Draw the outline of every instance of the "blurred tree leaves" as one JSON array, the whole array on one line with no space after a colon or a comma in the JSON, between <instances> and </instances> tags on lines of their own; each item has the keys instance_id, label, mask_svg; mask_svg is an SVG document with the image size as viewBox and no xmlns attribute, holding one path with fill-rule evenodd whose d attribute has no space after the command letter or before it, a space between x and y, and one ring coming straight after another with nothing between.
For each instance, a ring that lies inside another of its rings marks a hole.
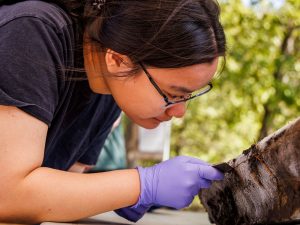
<instances>
[{"instance_id":1,"label":"blurred tree leaves","mask_svg":"<svg viewBox=\"0 0 300 225\"><path fill-rule=\"evenodd\" d=\"M229 0L220 0L221 19L227 38L228 48L225 70L213 80L214 89L206 95L191 101L184 119L177 119L173 120L172 139L172 155L183 154L197 156L207 161L214 162L232 159L259 139L279 128L289 121L299 116L300 106L300 0L285 0L280 6L272 4L271 0L265 0L255 1L247 5L245 1Z\"/></svg>"}]
</instances>

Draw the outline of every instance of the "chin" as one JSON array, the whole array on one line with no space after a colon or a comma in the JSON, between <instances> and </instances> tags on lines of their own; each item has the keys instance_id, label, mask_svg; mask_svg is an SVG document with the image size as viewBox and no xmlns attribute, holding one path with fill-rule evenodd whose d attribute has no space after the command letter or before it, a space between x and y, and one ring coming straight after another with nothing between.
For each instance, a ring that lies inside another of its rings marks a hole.
<instances>
[{"instance_id":1,"label":"chin","mask_svg":"<svg viewBox=\"0 0 300 225\"><path fill-rule=\"evenodd\" d=\"M135 116L131 115L127 113L123 110L123 111L132 122L133 120L133 122L141 127L145 128L146 129L153 129L159 126L161 122L161 121L158 120L152 117L153 118L142 118Z\"/></svg>"},{"instance_id":2,"label":"chin","mask_svg":"<svg viewBox=\"0 0 300 225\"><path fill-rule=\"evenodd\" d=\"M158 127L159 125L159 123L155 124L150 124L148 125L147 123L147 126L142 126L143 128L148 129L153 129Z\"/></svg>"},{"instance_id":3,"label":"chin","mask_svg":"<svg viewBox=\"0 0 300 225\"><path fill-rule=\"evenodd\" d=\"M153 129L159 126L161 122L156 119L152 118L154 119L149 119L141 121L136 122L138 125L146 129Z\"/></svg>"}]
</instances>

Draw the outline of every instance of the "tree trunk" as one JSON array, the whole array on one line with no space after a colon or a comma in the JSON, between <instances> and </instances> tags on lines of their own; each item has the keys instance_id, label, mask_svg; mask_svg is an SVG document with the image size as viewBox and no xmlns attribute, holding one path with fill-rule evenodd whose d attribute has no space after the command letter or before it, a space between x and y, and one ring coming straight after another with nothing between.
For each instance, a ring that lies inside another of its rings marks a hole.
<instances>
[{"instance_id":1,"label":"tree trunk","mask_svg":"<svg viewBox=\"0 0 300 225\"><path fill-rule=\"evenodd\" d=\"M282 74L281 70L284 65L284 61L283 61L279 59L283 57L286 58L292 53L289 53L288 48L288 42L291 40L293 31L297 28L297 27L290 25L286 25L286 29L281 45L280 49L280 53L278 57L278 61L277 64L275 59L274 63L275 61L275 70L273 74L273 75L275 82L282 83ZM264 113L262 119L262 125L258 136L259 138L258 140L268 135L268 133L270 126L270 122L275 115L275 113L272 109L272 104L274 105L270 99L265 103L263 105L264 109ZM277 94L279 91L276 84L274 87Z\"/></svg>"},{"instance_id":2,"label":"tree trunk","mask_svg":"<svg viewBox=\"0 0 300 225\"><path fill-rule=\"evenodd\" d=\"M214 182L210 189L203 189L199 194L201 201L208 212L211 222L220 225L233 225L274 224L300 224L300 116L298 119L269 136L260 141L243 152L243 154L228 162L234 169L228 173L226 173L223 181Z\"/></svg>"}]
</instances>

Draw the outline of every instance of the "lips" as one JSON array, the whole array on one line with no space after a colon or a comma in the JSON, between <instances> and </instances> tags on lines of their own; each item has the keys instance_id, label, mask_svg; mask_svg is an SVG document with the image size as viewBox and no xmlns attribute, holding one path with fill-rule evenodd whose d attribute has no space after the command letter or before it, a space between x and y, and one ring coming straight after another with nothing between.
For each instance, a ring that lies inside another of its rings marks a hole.
<instances>
[{"instance_id":1,"label":"lips","mask_svg":"<svg viewBox=\"0 0 300 225\"><path fill-rule=\"evenodd\" d=\"M171 118L161 119L157 118L153 118L159 121L160 122L165 122L171 120Z\"/></svg>"}]
</instances>

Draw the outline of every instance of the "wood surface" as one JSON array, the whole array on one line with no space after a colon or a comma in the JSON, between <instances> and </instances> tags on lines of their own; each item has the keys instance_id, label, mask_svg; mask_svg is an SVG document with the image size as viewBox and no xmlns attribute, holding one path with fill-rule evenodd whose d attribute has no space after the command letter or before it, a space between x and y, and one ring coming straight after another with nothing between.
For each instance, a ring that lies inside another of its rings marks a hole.
<instances>
[{"instance_id":1,"label":"wood surface","mask_svg":"<svg viewBox=\"0 0 300 225\"><path fill-rule=\"evenodd\" d=\"M235 169L226 174L223 181L214 182L210 189L203 189L199 194L200 199L207 211L211 222L217 225L228 225L281 224L300 224L300 116L298 119L253 145L239 156L228 163Z\"/></svg>"}]
</instances>

